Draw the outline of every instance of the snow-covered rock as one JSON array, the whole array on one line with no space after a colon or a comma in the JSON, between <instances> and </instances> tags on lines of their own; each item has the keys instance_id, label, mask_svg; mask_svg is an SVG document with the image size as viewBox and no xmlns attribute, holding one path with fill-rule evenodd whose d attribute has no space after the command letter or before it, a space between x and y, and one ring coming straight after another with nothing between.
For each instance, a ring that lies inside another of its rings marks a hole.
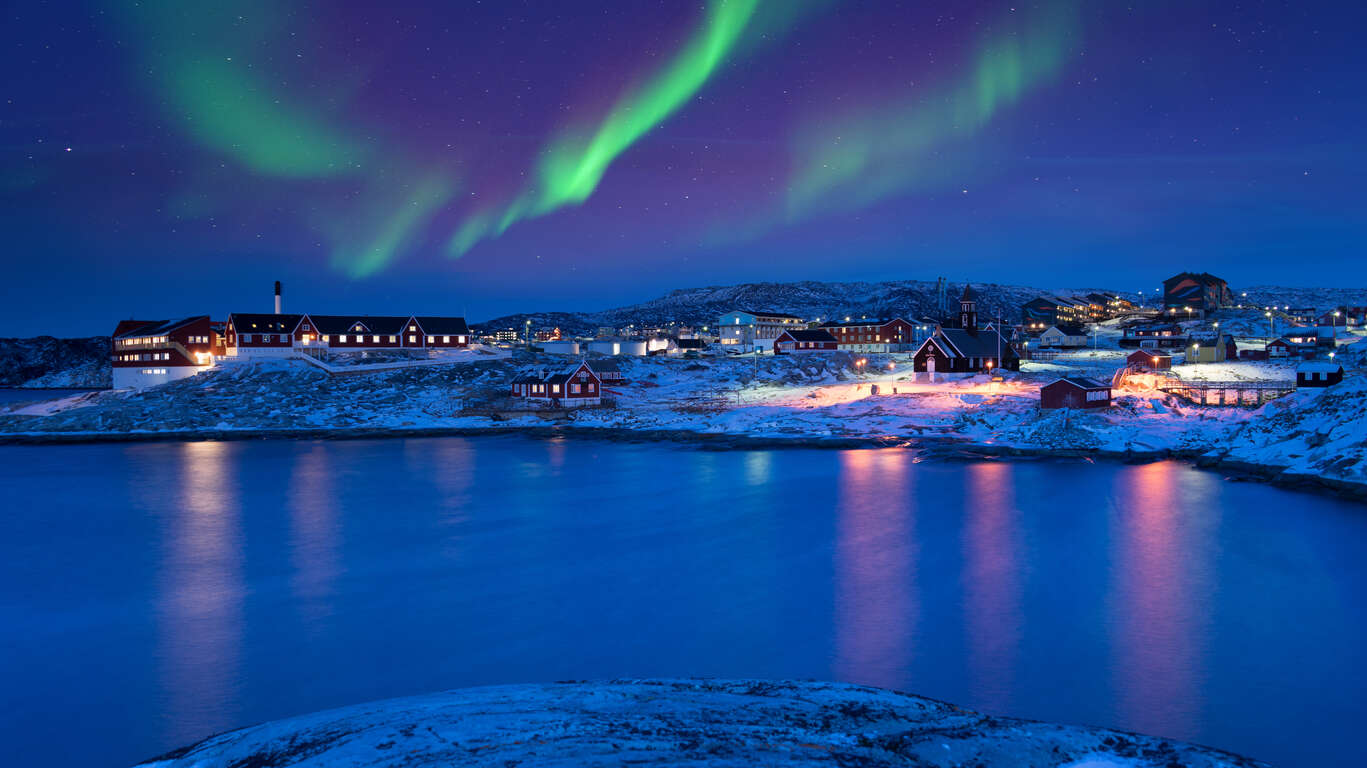
<instances>
[{"instance_id":1,"label":"snow-covered rock","mask_svg":"<svg viewBox=\"0 0 1367 768\"><path fill-rule=\"evenodd\" d=\"M112 371L108 337L73 338L55 338L48 336L30 338L0 338L0 387L39 388L106 388L111 386Z\"/></svg>"},{"instance_id":2,"label":"snow-covered rock","mask_svg":"<svg viewBox=\"0 0 1367 768\"><path fill-rule=\"evenodd\" d=\"M1208 748L1111 730L990 717L930 699L879 689L838 683L743 680L628 680L599 683L566 683L475 688L360 705L267 723L219 735L143 764L143 768L207 768L211 766L274 766L348 768L397 768L401 766L615 766L626 765L719 766L1066 766L1070 768L1251 768L1262 763Z\"/></svg>"}]
</instances>

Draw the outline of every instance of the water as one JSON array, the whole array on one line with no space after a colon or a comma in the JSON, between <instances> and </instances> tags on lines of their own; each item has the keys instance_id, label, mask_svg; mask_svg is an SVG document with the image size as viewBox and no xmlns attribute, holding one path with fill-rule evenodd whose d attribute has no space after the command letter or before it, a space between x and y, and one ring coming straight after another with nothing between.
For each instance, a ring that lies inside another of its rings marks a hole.
<instances>
[{"instance_id":1,"label":"water","mask_svg":"<svg viewBox=\"0 0 1367 768\"><path fill-rule=\"evenodd\" d=\"M393 441L187 443L0 448L0 730L10 765L125 765L225 729L327 707L469 685L625 676L735 676L833 678L913 691L997 714L1114 726L1230 748L1286 766L1349 765L1359 758L1356 730L1366 718L1367 507L1223 478L1173 462L1136 466L1074 462L917 463L906 451L696 451L663 444L449 438Z\"/></svg>"},{"instance_id":2,"label":"water","mask_svg":"<svg viewBox=\"0 0 1367 768\"><path fill-rule=\"evenodd\" d=\"M62 398L97 390L85 389L32 389L6 388L0 387L0 411L13 404L43 402Z\"/></svg>"}]
</instances>

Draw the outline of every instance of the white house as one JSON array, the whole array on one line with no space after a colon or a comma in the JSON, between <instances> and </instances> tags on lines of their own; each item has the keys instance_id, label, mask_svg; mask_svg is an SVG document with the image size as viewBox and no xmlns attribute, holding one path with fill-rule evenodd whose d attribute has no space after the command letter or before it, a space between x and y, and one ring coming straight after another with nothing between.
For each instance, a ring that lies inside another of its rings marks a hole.
<instances>
[{"instance_id":1,"label":"white house","mask_svg":"<svg viewBox=\"0 0 1367 768\"><path fill-rule=\"evenodd\" d=\"M717 327L720 343L725 346L734 346L746 351L772 350L774 341L784 331L801 329L806 327L805 321L799 317L785 313L736 310L721 316L718 321Z\"/></svg>"}]
</instances>

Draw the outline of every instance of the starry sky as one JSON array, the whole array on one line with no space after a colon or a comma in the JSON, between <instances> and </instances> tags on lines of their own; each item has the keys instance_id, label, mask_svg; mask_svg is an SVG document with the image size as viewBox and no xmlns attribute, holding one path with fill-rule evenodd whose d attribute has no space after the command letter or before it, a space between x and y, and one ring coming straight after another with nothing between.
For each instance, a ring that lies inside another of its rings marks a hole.
<instances>
[{"instance_id":1,"label":"starry sky","mask_svg":"<svg viewBox=\"0 0 1367 768\"><path fill-rule=\"evenodd\" d=\"M0 308L0 336L106 334L119 319L270 310L272 280L284 281L287 311L464 314L476 321L521 310L589 310L642 301L676 288L754 281L927 279L1140 290L1183 268L1215 272L1235 285L1367 285L1367 152L1363 145L1366 6L1354 2L749 0L387 0L383 3L276 0L194 3L169 0L17 1L0 20L0 216L6 301Z\"/></svg>"}]
</instances>

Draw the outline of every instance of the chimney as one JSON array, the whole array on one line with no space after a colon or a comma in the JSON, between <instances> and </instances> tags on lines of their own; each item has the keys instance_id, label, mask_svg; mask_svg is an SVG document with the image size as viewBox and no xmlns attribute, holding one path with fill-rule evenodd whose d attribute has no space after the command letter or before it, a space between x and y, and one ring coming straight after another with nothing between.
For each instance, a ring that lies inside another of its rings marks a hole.
<instances>
[{"instance_id":1,"label":"chimney","mask_svg":"<svg viewBox=\"0 0 1367 768\"><path fill-rule=\"evenodd\" d=\"M278 315L281 314L282 309L281 298L281 285L280 281L275 281L274 288L274 313Z\"/></svg>"}]
</instances>

